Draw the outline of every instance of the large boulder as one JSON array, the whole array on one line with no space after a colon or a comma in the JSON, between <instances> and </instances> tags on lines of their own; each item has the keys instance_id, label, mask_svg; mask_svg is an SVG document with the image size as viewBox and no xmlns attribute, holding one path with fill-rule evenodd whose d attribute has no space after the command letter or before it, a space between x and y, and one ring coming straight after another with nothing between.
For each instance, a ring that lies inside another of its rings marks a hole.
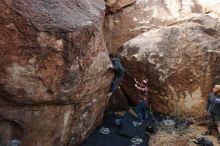
<instances>
[{"instance_id":1,"label":"large boulder","mask_svg":"<svg viewBox=\"0 0 220 146\"><path fill-rule=\"evenodd\" d=\"M103 34L102 30L103 26L105 8L105 4L103 0L46 0L3 0L0 4L0 48L1 52L0 67L0 132L0 145L7 145L11 140L16 139L20 140L22 146L52 146L75 145L81 142L101 119L106 105L106 97L113 76L112 72L108 72L107 67L111 62L110 62L103 38Z\"/></svg>"},{"instance_id":2,"label":"large boulder","mask_svg":"<svg viewBox=\"0 0 220 146\"><path fill-rule=\"evenodd\" d=\"M108 50L114 53L121 49L120 48L125 42L142 33L156 27L161 26L167 25L176 21L180 18L187 16L193 13L209 13L213 15L218 14L216 15L220 16L220 0L196 0L198 1L192 0L138 0L134 3L130 0L107 0L107 5L110 5L113 10L114 7L114 13L110 13L106 15L104 29L104 34ZM118 3L122 3L121 7L117 6Z\"/></svg>"},{"instance_id":3,"label":"large boulder","mask_svg":"<svg viewBox=\"0 0 220 146\"><path fill-rule=\"evenodd\" d=\"M206 101L208 92L211 92L213 85L217 83L220 84L220 37L220 24L219 19L215 19L205 15L199 15L189 19L185 19L170 26L162 27L148 31L126 42L123 46L122 61L127 71L139 80L147 78L149 79L150 99L150 104L154 110L155 110L171 114L180 114L184 116L197 118L202 115ZM132 78L127 75L123 83L123 87L133 100L135 102L137 95L134 89L134 83L132 83Z\"/></svg>"}]
</instances>

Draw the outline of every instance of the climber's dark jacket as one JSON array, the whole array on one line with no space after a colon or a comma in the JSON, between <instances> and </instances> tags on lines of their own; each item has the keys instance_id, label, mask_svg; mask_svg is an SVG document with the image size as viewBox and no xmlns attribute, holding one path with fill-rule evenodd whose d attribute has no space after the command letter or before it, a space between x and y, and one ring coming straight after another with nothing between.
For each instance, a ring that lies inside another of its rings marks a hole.
<instances>
[{"instance_id":1,"label":"climber's dark jacket","mask_svg":"<svg viewBox=\"0 0 220 146\"><path fill-rule=\"evenodd\" d=\"M122 78L124 74L124 69L121 63L120 64L120 59L119 58L115 58L113 61L113 64L115 72L115 78Z\"/></svg>"},{"instance_id":2,"label":"climber's dark jacket","mask_svg":"<svg viewBox=\"0 0 220 146\"><path fill-rule=\"evenodd\" d=\"M206 109L208 112L209 113L219 114L218 115L220 114L220 96L215 95L214 93L210 93L208 96L207 106Z\"/></svg>"}]
</instances>

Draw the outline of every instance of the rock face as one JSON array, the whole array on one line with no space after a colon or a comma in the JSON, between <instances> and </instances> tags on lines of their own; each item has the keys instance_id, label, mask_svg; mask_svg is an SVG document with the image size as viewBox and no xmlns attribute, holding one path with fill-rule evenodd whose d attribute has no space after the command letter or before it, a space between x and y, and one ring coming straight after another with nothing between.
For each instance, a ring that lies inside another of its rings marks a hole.
<instances>
[{"instance_id":1,"label":"rock face","mask_svg":"<svg viewBox=\"0 0 220 146\"><path fill-rule=\"evenodd\" d=\"M150 102L153 109L170 114L174 114L178 113L185 116L197 118L202 115L202 112L206 103L208 92L211 92L213 85L217 83L220 84L220 77L219 73L220 69L220 24L219 19L214 19L209 16L201 15L186 19L169 26L158 29L153 29L138 36L125 43L123 47L122 60L125 68L139 80L147 78L149 79L150 97ZM137 95L134 91L134 87L131 78L127 77L123 83L123 87L130 96L135 98Z\"/></svg>"},{"instance_id":2,"label":"rock face","mask_svg":"<svg viewBox=\"0 0 220 146\"><path fill-rule=\"evenodd\" d=\"M106 1L107 13L114 13L119 10L125 7L135 3L135 0L108 0Z\"/></svg>"},{"instance_id":3,"label":"rock face","mask_svg":"<svg viewBox=\"0 0 220 146\"><path fill-rule=\"evenodd\" d=\"M109 8L114 8L115 13L111 13L106 16L104 28L104 33L107 47L110 52L117 52L120 48L125 42L142 33L156 27L161 26L167 25L176 21L180 18L189 15L193 13L213 13L212 15L216 14L220 16L220 0L196 0L198 1L192 0L136 0L136 3L131 3L131 0L107 0L107 5L112 6ZM119 2L123 3L122 7L117 7L117 3L121 3Z\"/></svg>"},{"instance_id":4,"label":"rock face","mask_svg":"<svg viewBox=\"0 0 220 146\"><path fill-rule=\"evenodd\" d=\"M103 33L102 31L104 18L105 4L103 0L71 0L46 0L18 0L14 1L10 0L3 0L0 4L0 53L1 57L0 62L0 130L0 145L8 145L10 140L17 139L21 141L21 146L60 146L67 145L71 146L80 143L101 118L106 104L106 97L113 74L108 72L107 67L110 63L105 45L103 39Z\"/></svg>"},{"instance_id":5,"label":"rock face","mask_svg":"<svg viewBox=\"0 0 220 146\"><path fill-rule=\"evenodd\" d=\"M126 96L121 88L118 88L109 100L108 102L109 104L108 108L106 110L107 114L108 112L121 111L125 111L129 109L129 102L127 98L126 97Z\"/></svg>"}]
</instances>

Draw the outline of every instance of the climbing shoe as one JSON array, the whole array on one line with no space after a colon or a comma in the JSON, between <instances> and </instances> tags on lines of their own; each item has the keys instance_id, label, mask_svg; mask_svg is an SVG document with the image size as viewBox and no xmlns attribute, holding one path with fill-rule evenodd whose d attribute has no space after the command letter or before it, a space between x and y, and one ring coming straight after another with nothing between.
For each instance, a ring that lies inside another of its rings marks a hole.
<instances>
[{"instance_id":1,"label":"climbing shoe","mask_svg":"<svg viewBox=\"0 0 220 146\"><path fill-rule=\"evenodd\" d=\"M111 92L106 96L109 98L112 96L112 92Z\"/></svg>"},{"instance_id":2,"label":"climbing shoe","mask_svg":"<svg viewBox=\"0 0 220 146\"><path fill-rule=\"evenodd\" d=\"M198 137L200 138L193 139L193 142L196 144L200 146L214 146L213 142L208 138L206 137Z\"/></svg>"}]
</instances>

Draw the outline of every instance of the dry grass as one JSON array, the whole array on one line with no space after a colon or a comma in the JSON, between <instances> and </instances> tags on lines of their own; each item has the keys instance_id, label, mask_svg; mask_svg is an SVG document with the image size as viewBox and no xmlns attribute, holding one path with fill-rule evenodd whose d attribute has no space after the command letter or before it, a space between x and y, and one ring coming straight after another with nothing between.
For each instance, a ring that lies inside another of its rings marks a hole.
<instances>
[{"instance_id":1,"label":"dry grass","mask_svg":"<svg viewBox=\"0 0 220 146\"><path fill-rule=\"evenodd\" d=\"M155 135L151 135L150 137L149 146L195 146L195 145L192 141L192 139L196 138L195 127L197 126L193 125L188 128L187 128L183 125L181 125L175 128L176 127L170 126L166 126L162 124L158 124L157 122L157 131Z\"/></svg>"},{"instance_id":2,"label":"dry grass","mask_svg":"<svg viewBox=\"0 0 220 146\"><path fill-rule=\"evenodd\" d=\"M150 137L149 146L192 146L192 142L191 140L196 137L196 135L192 135L192 133L190 133L190 132L183 135L180 135L174 132L172 133L167 133L166 131L162 131L158 130L156 135L154 135Z\"/></svg>"},{"instance_id":3,"label":"dry grass","mask_svg":"<svg viewBox=\"0 0 220 146\"><path fill-rule=\"evenodd\" d=\"M207 127L205 126L199 126L195 124L194 125L190 125L188 129L177 130L175 129L164 127L162 127L158 128L157 132L155 135L151 135L150 137L149 146L198 146L192 142L192 140L202 136L201 133L205 132L207 129ZM219 146L219 143L218 145L216 140L217 134L217 133L218 132L214 131L214 135L208 136L207 136L214 144L214 146ZM167 132L166 129L169 129Z\"/></svg>"}]
</instances>

